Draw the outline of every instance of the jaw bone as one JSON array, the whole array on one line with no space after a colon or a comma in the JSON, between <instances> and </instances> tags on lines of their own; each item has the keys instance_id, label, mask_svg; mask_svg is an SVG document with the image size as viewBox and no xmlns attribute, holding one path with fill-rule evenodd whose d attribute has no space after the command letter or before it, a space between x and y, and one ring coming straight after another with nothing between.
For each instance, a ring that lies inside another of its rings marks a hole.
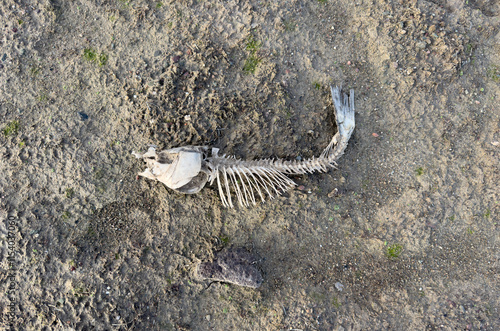
<instances>
[{"instance_id":1,"label":"jaw bone","mask_svg":"<svg viewBox=\"0 0 500 331\"><path fill-rule=\"evenodd\" d=\"M337 159L343 154L355 127L354 108L354 91L350 89L350 95L345 94L341 95L340 87L330 87L335 109L335 114L338 131L319 157L301 161L290 161L269 159L248 161L236 159L234 156L218 155L218 149L204 146L187 146L156 152L156 148L152 146L144 153L133 152L134 157L145 160L147 167L144 172L139 173L140 176L159 181L175 191L186 194L198 193L209 181L211 185L216 180L222 204L226 207L233 207L233 197L235 196L241 206L255 205L257 199L264 201L266 196L272 198L297 185L286 175L293 175L320 172L327 172L329 168L335 168Z\"/></svg>"}]
</instances>

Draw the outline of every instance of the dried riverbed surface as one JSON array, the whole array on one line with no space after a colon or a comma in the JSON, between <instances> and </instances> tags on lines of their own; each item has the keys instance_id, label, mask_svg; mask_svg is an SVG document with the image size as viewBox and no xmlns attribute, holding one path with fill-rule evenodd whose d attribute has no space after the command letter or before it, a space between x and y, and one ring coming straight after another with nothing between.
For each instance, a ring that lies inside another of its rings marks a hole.
<instances>
[{"instance_id":1,"label":"dried riverbed surface","mask_svg":"<svg viewBox=\"0 0 500 331\"><path fill-rule=\"evenodd\" d=\"M0 289L0 328L18 330L326 330L393 329L500 330L499 229L500 53L499 2L482 0L384 1L177 1L107 0L49 1L3 0L0 4L0 183ZM178 195L158 183L135 177L144 167L130 153L154 144L164 149L185 145L209 145L242 158L282 157L290 160L318 156L335 130L329 84L341 84L356 91L356 129L337 171L294 178L300 187L283 196L252 208L223 209L215 188L207 188L195 196ZM258 289L217 282L208 285L194 276L200 262L214 260L222 249L234 246L250 251L264 280Z\"/></svg>"}]
</instances>

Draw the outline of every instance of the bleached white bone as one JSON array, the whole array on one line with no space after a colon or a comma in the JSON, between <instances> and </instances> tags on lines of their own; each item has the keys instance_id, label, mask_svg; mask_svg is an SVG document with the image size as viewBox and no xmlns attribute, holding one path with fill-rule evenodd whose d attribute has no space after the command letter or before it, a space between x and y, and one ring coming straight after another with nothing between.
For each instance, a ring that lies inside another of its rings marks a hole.
<instances>
[{"instance_id":1,"label":"bleached white bone","mask_svg":"<svg viewBox=\"0 0 500 331\"><path fill-rule=\"evenodd\" d=\"M187 146L166 150L156 153L156 146L151 146L146 153L131 153L137 158L143 159L148 167L138 175L151 179L160 181L170 188L178 192L188 194L198 193L208 182L212 184L216 181L222 204L226 207L233 207L233 196L238 200L240 206L256 205L256 198L264 202L267 195L271 198L295 186L295 182L286 175L293 175L320 172L327 172L329 168L336 168L336 161L344 152L355 126L354 92L351 88L349 95L341 94L340 87L331 87L331 93L335 109L335 114L338 131L318 158L314 158L302 161L290 161L269 159L248 161L236 159L232 156L218 156L219 149L205 146Z\"/></svg>"}]
</instances>

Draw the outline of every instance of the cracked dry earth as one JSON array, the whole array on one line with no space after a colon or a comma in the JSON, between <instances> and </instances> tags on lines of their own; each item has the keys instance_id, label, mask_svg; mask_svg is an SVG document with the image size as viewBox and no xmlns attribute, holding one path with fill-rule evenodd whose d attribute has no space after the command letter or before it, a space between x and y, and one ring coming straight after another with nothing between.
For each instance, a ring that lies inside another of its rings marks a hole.
<instances>
[{"instance_id":1,"label":"cracked dry earth","mask_svg":"<svg viewBox=\"0 0 500 331\"><path fill-rule=\"evenodd\" d=\"M17 330L500 330L499 229L500 53L499 2L480 0L239 1L49 0L1 0L0 5L0 209L0 329ZM277 157L292 160L318 156L336 130L329 84L340 84L356 93L356 128L336 171L293 177L299 186L284 195L251 208L224 209L214 186L191 196L179 195L156 182L135 178L144 165L131 156L132 150L145 150L150 143L164 149L187 145L206 145L243 159ZM224 248L240 246L257 258L252 266L264 279L257 289L219 282L208 284L194 276L198 264L215 260Z\"/></svg>"}]
</instances>

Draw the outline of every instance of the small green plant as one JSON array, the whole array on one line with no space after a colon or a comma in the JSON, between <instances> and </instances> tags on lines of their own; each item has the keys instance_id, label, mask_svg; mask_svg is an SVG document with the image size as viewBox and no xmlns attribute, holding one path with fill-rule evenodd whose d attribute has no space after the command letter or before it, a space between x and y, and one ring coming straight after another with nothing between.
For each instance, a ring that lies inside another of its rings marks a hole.
<instances>
[{"instance_id":1,"label":"small green plant","mask_svg":"<svg viewBox=\"0 0 500 331\"><path fill-rule=\"evenodd\" d=\"M499 82L500 80L500 67L496 65L492 65L488 67L487 72L487 77L490 78L496 82Z\"/></svg>"},{"instance_id":2,"label":"small green plant","mask_svg":"<svg viewBox=\"0 0 500 331\"><path fill-rule=\"evenodd\" d=\"M403 250L403 246L399 244L396 243L391 245L386 248L386 256L390 259L395 259L399 257Z\"/></svg>"},{"instance_id":3,"label":"small green plant","mask_svg":"<svg viewBox=\"0 0 500 331\"><path fill-rule=\"evenodd\" d=\"M104 53L102 53L99 55L99 59L98 64L99 66L103 66L106 65L106 64L108 60L108 55Z\"/></svg>"},{"instance_id":4,"label":"small green plant","mask_svg":"<svg viewBox=\"0 0 500 331\"><path fill-rule=\"evenodd\" d=\"M119 0L119 1L122 5L122 6L126 8L127 7L129 7L130 3L130 1L128 0Z\"/></svg>"},{"instance_id":5,"label":"small green plant","mask_svg":"<svg viewBox=\"0 0 500 331\"><path fill-rule=\"evenodd\" d=\"M72 291L75 297L79 298L83 298L88 296L90 295L90 291L83 286L83 284L82 284L72 289Z\"/></svg>"},{"instance_id":6,"label":"small green plant","mask_svg":"<svg viewBox=\"0 0 500 331\"><path fill-rule=\"evenodd\" d=\"M256 40L253 35L251 35L247 38L246 45L246 49L254 53L260 49L261 45L260 41Z\"/></svg>"},{"instance_id":7,"label":"small green plant","mask_svg":"<svg viewBox=\"0 0 500 331\"><path fill-rule=\"evenodd\" d=\"M245 61L243 68L244 73L249 74L254 74L258 65L261 61L261 58L256 54L259 49L260 49L261 45L260 41L256 40L253 36L254 35L250 35L247 39L246 44L246 50L250 51L250 54Z\"/></svg>"},{"instance_id":8,"label":"small green plant","mask_svg":"<svg viewBox=\"0 0 500 331\"><path fill-rule=\"evenodd\" d=\"M230 241L230 238L227 236L222 236L224 237L220 237L221 242L225 245L228 245Z\"/></svg>"},{"instance_id":9,"label":"small green plant","mask_svg":"<svg viewBox=\"0 0 500 331\"><path fill-rule=\"evenodd\" d=\"M158 9L162 7L163 6L162 2L157 2L156 5L157 10Z\"/></svg>"},{"instance_id":10,"label":"small green plant","mask_svg":"<svg viewBox=\"0 0 500 331\"><path fill-rule=\"evenodd\" d=\"M3 129L3 133L5 137L7 137L11 135L17 135L19 131L19 121L15 120L7 124L7 126Z\"/></svg>"},{"instance_id":11,"label":"small green plant","mask_svg":"<svg viewBox=\"0 0 500 331\"><path fill-rule=\"evenodd\" d=\"M38 76L41 72L41 68L35 65L34 65L30 67L30 74L33 78L34 77Z\"/></svg>"},{"instance_id":12,"label":"small green plant","mask_svg":"<svg viewBox=\"0 0 500 331\"><path fill-rule=\"evenodd\" d=\"M323 4L327 3L327 0L318 0L319 2Z\"/></svg>"},{"instance_id":13,"label":"small green plant","mask_svg":"<svg viewBox=\"0 0 500 331\"><path fill-rule=\"evenodd\" d=\"M25 146L25 142L26 141L22 140L19 142L19 146L20 148L24 148Z\"/></svg>"},{"instance_id":14,"label":"small green plant","mask_svg":"<svg viewBox=\"0 0 500 331\"><path fill-rule=\"evenodd\" d=\"M416 169L415 172L417 176L420 176L424 174L424 169L421 167L420 167Z\"/></svg>"},{"instance_id":15,"label":"small green plant","mask_svg":"<svg viewBox=\"0 0 500 331\"><path fill-rule=\"evenodd\" d=\"M491 212L489 208L488 208L483 216L486 218L489 218L491 216Z\"/></svg>"},{"instance_id":16,"label":"small green plant","mask_svg":"<svg viewBox=\"0 0 500 331\"><path fill-rule=\"evenodd\" d=\"M472 53L473 49L473 45L470 43L469 42L466 46L466 53L470 55Z\"/></svg>"},{"instance_id":17,"label":"small green plant","mask_svg":"<svg viewBox=\"0 0 500 331\"><path fill-rule=\"evenodd\" d=\"M65 221L69 219L71 217L71 213L69 211L65 211L62 215L63 220L65 220Z\"/></svg>"},{"instance_id":18,"label":"small green plant","mask_svg":"<svg viewBox=\"0 0 500 331\"><path fill-rule=\"evenodd\" d=\"M93 62L97 60L97 52L90 48L85 48L87 49L84 49L83 57L88 61L91 62Z\"/></svg>"},{"instance_id":19,"label":"small green plant","mask_svg":"<svg viewBox=\"0 0 500 331\"><path fill-rule=\"evenodd\" d=\"M66 188L66 198L71 199L74 195L75 193L73 188Z\"/></svg>"},{"instance_id":20,"label":"small green plant","mask_svg":"<svg viewBox=\"0 0 500 331\"><path fill-rule=\"evenodd\" d=\"M97 234L94 229L90 226L87 229L87 236L91 237L95 237Z\"/></svg>"},{"instance_id":21,"label":"small green plant","mask_svg":"<svg viewBox=\"0 0 500 331\"><path fill-rule=\"evenodd\" d=\"M297 26L297 25L293 20L289 20L287 19L283 21L283 26L285 30L285 31L290 32L296 31L295 30Z\"/></svg>"},{"instance_id":22,"label":"small green plant","mask_svg":"<svg viewBox=\"0 0 500 331\"><path fill-rule=\"evenodd\" d=\"M85 60L96 63L100 66L104 66L107 62L109 57L106 53L102 52L99 54L94 50L90 48L86 48L85 50L84 48L83 56Z\"/></svg>"},{"instance_id":23,"label":"small green plant","mask_svg":"<svg viewBox=\"0 0 500 331\"><path fill-rule=\"evenodd\" d=\"M37 99L39 100L37 101L43 102L47 102L49 98L48 94L45 92L41 92Z\"/></svg>"},{"instance_id":24,"label":"small green plant","mask_svg":"<svg viewBox=\"0 0 500 331\"><path fill-rule=\"evenodd\" d=\"M18 19L18 24L21 25L24 23L22 19Z\"/></svg>"},{"instance_id":25,"label":"small green plant","mask_svg":"<svg viewBox=\"0 0 500 331\"><path fill-rule=\"evenodd\" d=\"M313 85L315 89L320 90L321 88L321 84L319 82L315 81L314 83L313 81Z\"/></svg>"},{"instance_id":26,"label":"small green plant","mask_svg":"<svg viewBox=\"0 0 500 331\"><path fill-rule=\"evenodd\" d=\"M261 59L256 56L252 54L246 60L244 65L243 70L246 74L254 74L258 65L261 61Z\"/></svg>"},{"instance_id":27,"label":"small green plant","mask_svg":"<svg viewBox=\"0 0 500 331\"><path fill-rule=\"evenodd\" d=\"M337 309L339 309L341 306L341 304L335 296L332 300L332 305Z\"/></svg>"}]
</instances>

